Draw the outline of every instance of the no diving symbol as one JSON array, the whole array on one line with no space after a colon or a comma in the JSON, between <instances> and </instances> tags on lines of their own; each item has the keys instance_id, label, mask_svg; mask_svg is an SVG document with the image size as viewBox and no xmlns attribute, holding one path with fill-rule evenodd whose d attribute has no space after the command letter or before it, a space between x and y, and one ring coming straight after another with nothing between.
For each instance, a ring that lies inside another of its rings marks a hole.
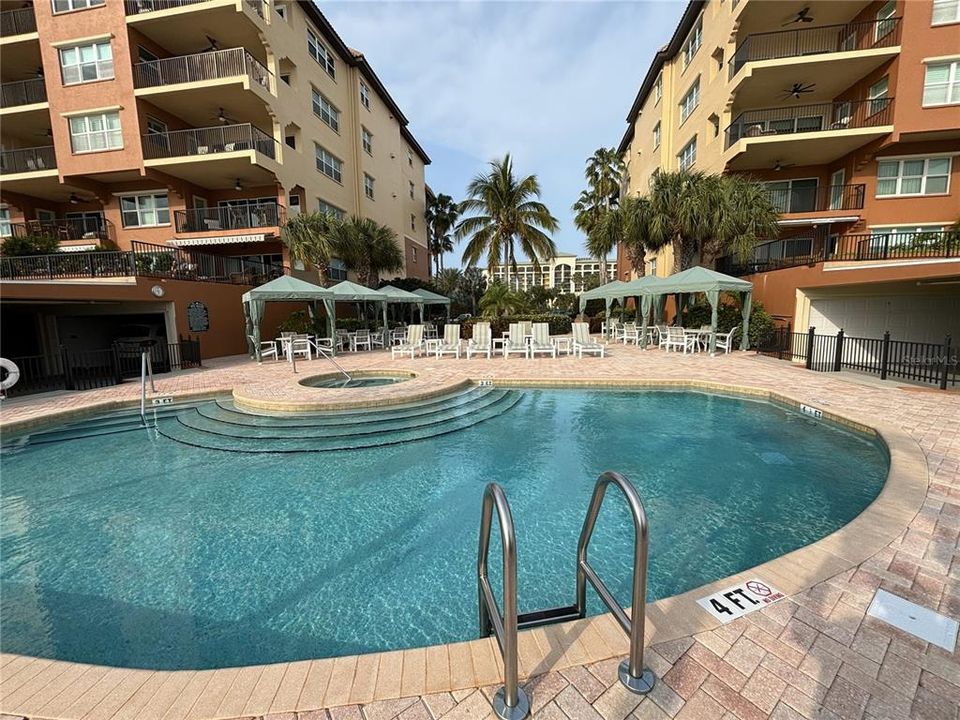
<instances>
[{"instance_id":1,"label":"no diving symbol","mask_svg":"<svg viewBox=\"0 0 960 720\"><path fill-rule=\"evenodd\" d=\"M769 596L772 592L770 588L764 584L758 581L750 581L746 583L747 589L758 596L765 597Z\"/></svg>"}]
</instances>

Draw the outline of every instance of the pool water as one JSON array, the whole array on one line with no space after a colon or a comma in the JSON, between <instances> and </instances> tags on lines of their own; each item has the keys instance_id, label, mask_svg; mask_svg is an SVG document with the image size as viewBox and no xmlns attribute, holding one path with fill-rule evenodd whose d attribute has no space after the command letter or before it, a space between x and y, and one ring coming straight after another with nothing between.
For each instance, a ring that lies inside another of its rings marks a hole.
<instances>
[{"instance_id":1,"label":"pool water","mask_svg":"<svg viewBox=\"0 0 960 720\"><path fill-rule=\"evenodd\" d=\"M517 533L520 611L573 603L577 540L596 477L606 469L621 471L636 485L645 503L650 525L649 599L666 598L818 540L852 519L876 497L889 470L886 451L878 441L767 403L694 392L523 390L517 403L478 425L425 440L349 451L243 454L184 446L151 429L26 447L3 453L0 541L0 648L5 652L104 664L164 669L205 668L296 660L468 640L477 635L476 552L482 491L488 481L501 482L511 503ZM622 603L629 603L632 523L617 493L605 502L591 548L592 563ZM491 546L491 578L499 586L499 542ZM603 609L590 591L590 613Z\"/></svg>"},{"instance_id":2,"label":"pool water","mask_svg":"<svg viewBox=\"0 0 960 720\"><path fill-rule=\"evenodd\" d=\"M390 385L402 382L410 378L395 376L362 376L347 378L340 376L335 378L325 377L306 380L303 384L311 387L326 388L360 388Z\"/></svg>"}]
</instances>

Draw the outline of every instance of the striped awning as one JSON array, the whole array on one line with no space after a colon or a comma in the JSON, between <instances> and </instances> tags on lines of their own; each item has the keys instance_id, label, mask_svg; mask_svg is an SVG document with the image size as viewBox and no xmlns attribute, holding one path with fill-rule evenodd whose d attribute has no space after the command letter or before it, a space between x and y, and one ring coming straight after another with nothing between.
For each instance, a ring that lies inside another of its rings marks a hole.
<instances>
[{"instance_id":1,"label":"striped awning","mask_svg":"<svg viewBox=\"0 0 960 720\"><path fill-rule=\"evenodd\" d=\"M175 238L169 241L169 244L179 247L230 244L253 243L264 242L268 237L262 233L260 234L253 234L222 236L212 236L185 238Z\"/></svg>"},{"instance_id":2,"label":"striped awning","mask_svg":"<svg viewBox=\"0 0 960 720\"><path fill-rule=\"evenodd\" d=\"M59 247L59 251L64 252L87 252L96 250L97 246L94 242L90 244L72 245L62 245Z\"/></svg>"}]
</instances>

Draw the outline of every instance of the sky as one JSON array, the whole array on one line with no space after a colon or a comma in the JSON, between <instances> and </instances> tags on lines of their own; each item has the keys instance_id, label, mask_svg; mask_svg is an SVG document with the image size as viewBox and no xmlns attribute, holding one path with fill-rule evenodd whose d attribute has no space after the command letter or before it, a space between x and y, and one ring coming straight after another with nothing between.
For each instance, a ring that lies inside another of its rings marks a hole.
<instances>
[{"instance_id":1,"label":"sky","mask_svg":"<svg viewBox=\"0 0 960 720\"><path fill-rule=\"evenodd\" d=\"M362 51L410 122L409 128L433 161L427 168L427 182L433 190L462 200L467 183L495 158L511 152L517 174L536 174L541 184L542 198L561 225L554 238L558 250L585 254L582 235L574 226L570 208L585 185L583 172L586 159L600 146L617 146L626 128L626 116L656 50L668 41L686 3L682 0L569 2L562 0L534 2L434 2L418 0L379 2L352 0L318 3L348 46ZM448 267L460 265L463 243L444 260Z\"/></svg>"}]
</instances>

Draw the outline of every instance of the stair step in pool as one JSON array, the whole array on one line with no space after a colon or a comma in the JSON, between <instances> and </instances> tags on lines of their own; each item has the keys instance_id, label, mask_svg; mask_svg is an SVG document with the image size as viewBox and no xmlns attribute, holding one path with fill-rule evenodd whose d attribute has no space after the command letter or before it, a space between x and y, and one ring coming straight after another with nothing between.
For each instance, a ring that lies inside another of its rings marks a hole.
<instances>
[{"instance_id":1,"label":"stair step in pool","mask_svg":"<svg viewBox=\"0 0 960 720\"><path fill-rule=\"evenodd\" d=\"M496 398L472 412L463 413L449 419L417 426L364 434L309 437L298 435L291 437L249 437L216 434L189 426L184 417L164 418L156 425L160 434L174 441L200 448L249 453L285 453L330 451L371 448L421 440L462 430L498 416L511 408L520 401L523 394L508 390L499 392Z\"/></svg>"}]
</instances>

